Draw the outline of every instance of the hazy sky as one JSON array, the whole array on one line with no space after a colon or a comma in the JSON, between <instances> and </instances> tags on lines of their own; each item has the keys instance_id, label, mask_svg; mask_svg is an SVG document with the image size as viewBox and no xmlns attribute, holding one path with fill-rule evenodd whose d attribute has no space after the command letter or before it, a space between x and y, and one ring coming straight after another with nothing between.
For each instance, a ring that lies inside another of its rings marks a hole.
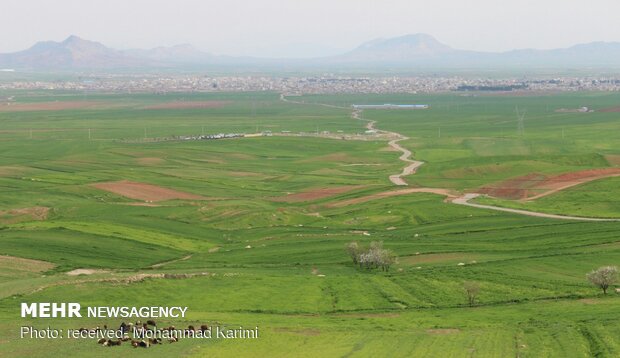
<instances>
[{"instance_id":1,"label":"hazy sky","mask_svg":"<svg viewBox=\"0 0 620 358\"><path fill-rule=\"evenodd\" d=\"M620 41L620 0L425 0L216 0L2 0L0 4L0 52L17 51L28 47L40 40L61 40L72 34L117 48L143 48L184 43L190 43L203 50L219 54L269 56L305 56L311 54L324 55L350 49L369 39L423 32L431 34L452 47L464 49L494 51L518 48L552 48L593 41Z\"/></svg>"}]
</instances>

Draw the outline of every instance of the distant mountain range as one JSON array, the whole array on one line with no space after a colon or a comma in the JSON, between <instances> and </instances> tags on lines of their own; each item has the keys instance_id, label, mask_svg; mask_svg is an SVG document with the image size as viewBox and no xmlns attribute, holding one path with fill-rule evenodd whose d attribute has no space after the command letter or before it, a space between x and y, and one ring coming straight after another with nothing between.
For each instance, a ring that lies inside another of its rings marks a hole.
<instances>
[{"instance_id":1,"label":"distant mountain range","mask_svg":"<svg viewBox=\"0 0 620 358\"><path fill-rule=\"evenodd\" d=\"M0 54L0 68L12 68L20 70L53 70L68 71L134 69L166 69L205 68L226 66L230 67L241 66L245 68L283 68L291 69L322 68L345 69L353 67L380 70L385 69L400 69L404 70L427 69L508 68L620 68L620 42L596 42L578 45L563 49L541 50L527 49L499 53L470 51L455 49L440 42L430 35L424 34L414 34L388 39L378 39L365 43L349 52L336 56L307 59L270 59L246 57L219 56L201 51L188 44L169 47L160 47L151 49L117 50L109 48L100 43L82 39L73 35L61 42L46 41L37 43L29 49L14 53Z\"/></svg>"}]
</instances>

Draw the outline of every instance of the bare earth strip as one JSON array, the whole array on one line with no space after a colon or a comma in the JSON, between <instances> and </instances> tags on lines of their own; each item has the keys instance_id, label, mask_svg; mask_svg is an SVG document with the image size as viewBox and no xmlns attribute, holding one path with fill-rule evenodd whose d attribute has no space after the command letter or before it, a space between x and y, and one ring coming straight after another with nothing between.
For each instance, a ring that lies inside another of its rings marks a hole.
<instances>
[{"instance_id":1,"label":"bare earth strip","mask_svg":"<svg viewBox=\"0 0 620 358\"><path fill-rule=\"evenodd\" d=\"M126 181L120 181L116 182L109 182L92 184L93 187L133 199L148 201L161 201L177 199L196 200L206 200L207 198L197 195L161 187L154 185L136 182Z\"/></svg>"},{"instance_id":2,"label":"bare earth strip","mask_svg":"<svg viewBox=\"0 0 620 358\"><path fill-rule=\"evenodd\" d=\"M76 269L65 273L67 274L65 275L74 276L84 275L101 274L106 274L110 272L106 270L92 269Z\"/></svg>"}]
</instances>

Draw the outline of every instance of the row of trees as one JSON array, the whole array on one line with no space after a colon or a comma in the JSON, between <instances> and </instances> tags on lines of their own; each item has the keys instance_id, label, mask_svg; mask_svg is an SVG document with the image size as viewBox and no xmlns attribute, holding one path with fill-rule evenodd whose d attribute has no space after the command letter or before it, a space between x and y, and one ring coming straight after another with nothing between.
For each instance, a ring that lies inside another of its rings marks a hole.
<instances>
[{"instance_id":1,"label":"row of trees","mask_svg":"<svg viewBox=\"0 0 620 358\"><path fill-rule=\"evenodd\" d=\"M352 260L353 264L357 265L361 268L372 269L377 269L379 268L384 271L389 271L390 267L397 261L397 257L393 251L388 249L383 249L383 242L372 241L368 247L361 246L358 242L354 241L355 242L348 243L345 248Z\"/></svg>"}]
</instances>

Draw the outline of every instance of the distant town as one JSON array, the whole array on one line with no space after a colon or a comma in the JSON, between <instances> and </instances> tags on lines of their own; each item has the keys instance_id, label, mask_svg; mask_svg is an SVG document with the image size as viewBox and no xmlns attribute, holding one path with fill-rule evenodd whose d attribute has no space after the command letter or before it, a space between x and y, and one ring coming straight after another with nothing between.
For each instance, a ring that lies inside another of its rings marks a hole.
<instances>
[{"instance_id":1,"label":"distant town","mask_svg":"<svg viewBox=\"0 0 620 358\"><path fill-rule=\"evenodd\" d=\"M0 89L9 90L57 90L140 93L197 92L227 92L270 91L284 93L288 95L316 94L355 93L379 94L384 93L413 93L460 92L464 93L489 92L541 92L546 91L559 92L582 91L620 91L620 77L569 77L522 79L511 78L501 79L470 78L455 76L438 77L434 76L404 77L399 76L383 77L348 77L332 75L300 77L250 76L148 75L90 75L71 80L45 81L21 80L14 81L0 80Z\"/></svg>"}]
</instances>

